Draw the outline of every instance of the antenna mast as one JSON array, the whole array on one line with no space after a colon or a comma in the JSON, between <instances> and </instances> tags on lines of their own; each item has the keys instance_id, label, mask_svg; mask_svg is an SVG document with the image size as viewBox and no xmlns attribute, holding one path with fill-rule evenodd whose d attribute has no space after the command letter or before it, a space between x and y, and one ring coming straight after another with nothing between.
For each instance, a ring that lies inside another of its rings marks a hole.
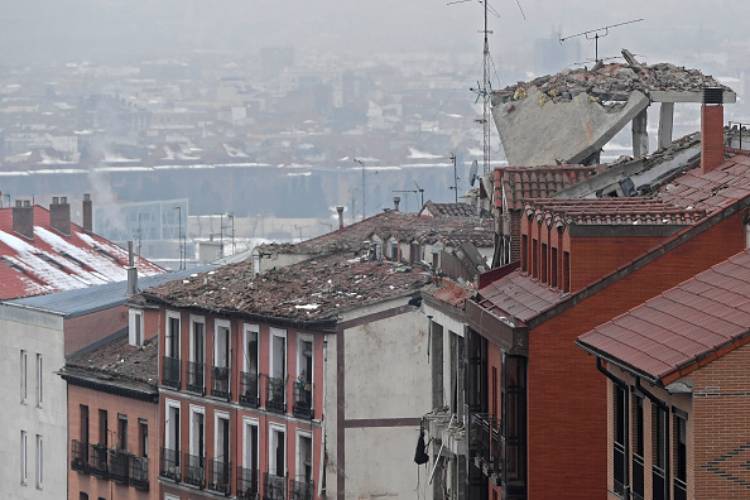
<instances>
[{"instance_id":1,"label":"antenna mast","mask_svg":"<svg viewBox=\"0 0 750 500\"><path fill-rule=\"evenodd\" d=\"M483 130L483 171L484 175L488 175L490 171L490 142L491 136L489 111L490 112L491 87L489 67L491 63L490 57L489 40L488 20L489 8L489 4L488 0L483 0L484 12L484 23L483 36L484 40L483 55L483 78L482 85L479 92L483 100L483 114L482 118Z\"/></svg>"},{"instance_id":2,"label":"antenna mast","mask_svg":"<svg viewBox=\"0 0 750 500\"><path fill-rule=\"evenodd\" d=\"M640 18L632 20L588 30L575 34L563 37L558 40L562 43L570 39L581 37L585 37L586 40L594 40L595 44L595 57L594 62L598 63L602 61L599 57L599 39L608 36L610 29L641 22L645 20L644 18Z\"/></svg>"}]
</instances>

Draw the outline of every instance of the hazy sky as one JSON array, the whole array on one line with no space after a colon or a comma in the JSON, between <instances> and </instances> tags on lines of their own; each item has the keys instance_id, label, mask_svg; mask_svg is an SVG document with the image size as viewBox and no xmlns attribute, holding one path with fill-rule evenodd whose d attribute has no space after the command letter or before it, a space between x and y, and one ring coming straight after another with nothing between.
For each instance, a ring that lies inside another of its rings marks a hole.
<instances>
[{"instance_id":1,"label":"hazy sky","mask_svg":"<svg viewBox=\"0 0 750 500\"><path fill-rule=\"evenodd\" d=\"M233 49L251 54L259 47L269 45L294 45L299 47L365 54L374 50L426 50L461 51L478 47L482 6L475 0L465 4L447 7L444 0L46 0L0 0L0 61L114 57L170 54L193 49ZM691 45L712 44L722 40L744 41L750 4L747 0L617 0L520 0L528 19L523 21L514 0L491 0L491 4L503 15L500 19L492 18L494 51L501 57L524 52L535 38L549 35L559 29L566 33L640 17L648 18L645 23L614 32L602 50L625 45L654 56L692 51Z\"/></svg>"}]
</instances>

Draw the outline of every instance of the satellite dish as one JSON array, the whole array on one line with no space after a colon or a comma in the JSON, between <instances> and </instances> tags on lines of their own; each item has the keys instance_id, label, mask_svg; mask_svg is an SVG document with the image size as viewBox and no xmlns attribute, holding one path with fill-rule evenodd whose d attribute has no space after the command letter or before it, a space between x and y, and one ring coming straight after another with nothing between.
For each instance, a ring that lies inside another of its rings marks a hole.
<instances>
[{"instance_id":1,"label":"satellite dish","mask_svg":"<svg viewBox=\"0 0 750 500\"><path fill-rule=\"evenodd\" d=\"M477 178L478 168L478 161L474 160L470 169L470 186L472 186L473 187L475 182Z\"/></svg>"}]
</instances>

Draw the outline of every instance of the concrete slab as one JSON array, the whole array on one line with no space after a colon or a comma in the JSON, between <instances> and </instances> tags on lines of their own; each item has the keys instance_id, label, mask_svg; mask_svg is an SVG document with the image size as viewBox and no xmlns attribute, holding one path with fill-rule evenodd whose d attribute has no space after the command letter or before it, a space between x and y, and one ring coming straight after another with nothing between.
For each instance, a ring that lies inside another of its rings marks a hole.
<instances>
[{"instance_id":1,"label":"concrete slab","mask_svg":"<svg viewBox=\"0 0 750 500\"><path fill-rule=\"evenodd\" d=\"M626 102L610 106L605 106L585 93L579 94L569 101L552 102L535 87L530 87L524 99L499 103L493 107L493 117L501 138L509 164L529 166L549 165L559 161L573 164L582 162L596 153L626 125L650 105L649 97L639 91L632 92Z\"/></svg>"}]
</instances>

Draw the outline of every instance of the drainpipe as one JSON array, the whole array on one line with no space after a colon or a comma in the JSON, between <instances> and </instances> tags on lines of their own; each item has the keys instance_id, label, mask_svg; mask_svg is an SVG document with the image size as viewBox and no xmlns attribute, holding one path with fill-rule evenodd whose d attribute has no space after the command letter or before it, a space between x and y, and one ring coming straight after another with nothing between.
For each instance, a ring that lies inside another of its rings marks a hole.
<instances>
[{"instance_id":1,"label":"drainpipe","mask_svg":"<svg viewBox=\"0 0 750 500\"><path fill-rule=\"evenodd\" d=\"M669 498L668 494L671 490L670 479L671 470L670 472L670 455L669 451L671 442L670 437L669 405L655 396L640 384L640 377L635 377L635 385L636 389L643 394L655 405L665 410L666 415L665 422L665 446L667 453L664 470L665 478L665 489L667 493L667 498Z\"/></svg>"},{"instance_id":2,"label":"drainpipe","mask_svg":"<svg viewBox=\"0 0 750 500\"><path fill-rule=\"evenodd\" d=\"M625 454L624 465L624 476L625 480L624 489L624 496L625 500L629 500L631 496L630 474L629 465L631 459L630 454L629 432L630 418L630 402L628 384L623 380L619 378L609 371L603 366L602 359L597 356L596 364L597 370L603 374L611 381L625 391L624 431ZM638 379L636 377L636 385Z\"/></svg>"}]
</instances>

